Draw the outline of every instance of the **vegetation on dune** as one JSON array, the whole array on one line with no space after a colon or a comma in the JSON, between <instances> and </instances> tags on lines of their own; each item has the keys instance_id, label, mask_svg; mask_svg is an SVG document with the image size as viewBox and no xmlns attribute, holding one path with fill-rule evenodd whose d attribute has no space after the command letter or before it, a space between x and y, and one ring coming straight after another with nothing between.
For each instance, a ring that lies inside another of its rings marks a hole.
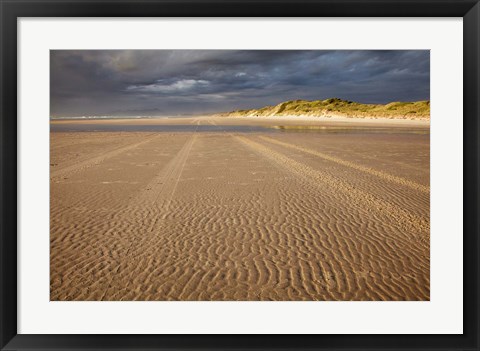
<instances>
[{"instance_id":1,"label":"vegetation on dune","mask_svg":"<svg viewBox=\"0 0 480 351\"><path fill-rule=\"evenodd\" d=\"M430 118L430 101L404 102L393 102L386 104L366 104L335 98L329 98L331 99L310 101L304 100L294 100L281 103L275 106L266 106L259 109L239 110L221 114L222 116L249 117L287 116L304 115L308 116L331 117L339 116L357 118L369 117L426 119Z\"/></svg>"}]
</instances>

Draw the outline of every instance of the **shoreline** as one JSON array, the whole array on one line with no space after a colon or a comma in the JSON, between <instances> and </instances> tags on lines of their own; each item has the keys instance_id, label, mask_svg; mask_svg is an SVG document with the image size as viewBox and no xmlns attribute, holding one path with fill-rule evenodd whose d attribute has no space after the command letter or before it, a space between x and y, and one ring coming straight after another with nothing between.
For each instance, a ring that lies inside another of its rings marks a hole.
<instances>
[{"instance_id":1,"label":"shoreline","mask_svg":"<svg viewBox=\"0 0 480 351\"><path fill-rule=\"evenodd\" d=\"M290 126L295 125L335 127L347 127L351 126L357 127L418 128L426 129L430 127L430 120L418 119L405 119L373 117L367 118L331 116L333 117L321 117L304 115L296 116L285 116L253 117L237 116L207 116L206 115L193 117L156 117L134 118L126 118L72 119L51 119L49 124L108 124L141 125L181 125L202 124L225 125L246 125L269 126L278 126L279 123Z\"/></svg>"},{"instance_id":2,"label":"shoreline","mask_svg":"<svg viewBox=\"0 0 480 351\"><path fill-rule=\"evenodd\" d=\"M334 123L344 123L372 125L385 124L396 126L415 126L430 127L430 120L422 119L408 119L376 117L350 117L330 116L332 117L322 116L296 115L287 115L285 116L273 116L265 117L261 116L257 117L232 116L220 117L218 118L223 118L247 120L253 121L256 120L268 121L309 122L316 122L323 123L327 122Z\"/></svg>"}]
</instances>

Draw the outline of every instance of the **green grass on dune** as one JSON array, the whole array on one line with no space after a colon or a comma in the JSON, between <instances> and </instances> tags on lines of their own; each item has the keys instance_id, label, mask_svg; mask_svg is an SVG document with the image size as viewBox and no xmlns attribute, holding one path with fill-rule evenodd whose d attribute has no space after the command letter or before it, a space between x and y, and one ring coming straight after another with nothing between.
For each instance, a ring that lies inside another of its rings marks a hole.
<instances>
[{"instance_id":1,"label":"green grass on dune","mask_svg":"<svg viewBox=\"0 0 480 351\"><path fill-rule=\"evenodd\" d=\"M404 102L393 102L386 104L366 104L335 98L330 99L310 101L304 100L295 100L283 102L274 106L266 106L260 109L240 110L230 112L222 114L224 116L276 116L299 115L320 116L372 117L430 119L430 101Z\"/></svg>"}]
</instances>

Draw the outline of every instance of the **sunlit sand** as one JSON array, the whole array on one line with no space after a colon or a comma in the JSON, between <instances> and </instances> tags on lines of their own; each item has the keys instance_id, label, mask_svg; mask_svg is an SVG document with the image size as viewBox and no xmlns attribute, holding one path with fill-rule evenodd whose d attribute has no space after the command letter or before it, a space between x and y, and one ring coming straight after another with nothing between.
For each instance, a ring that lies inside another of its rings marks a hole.
<instances>
[{"instance_id":1,"label":"sunlit sand","mask_svg":"<svg viewBox=\"0 0 480 351\"><path fill-rule=\"evenodd\" d=\"M401 127L376 121L378 126L394 128L373 130L368 123L356 125L365 128L348 133L348 129L331 131L329 122L315 124L324 128L303 131L297 126L312 126L312 121L259 119L247 124L266 127L259 130L222 129L153 132L149 131L51 132L51 199L51 300L409 300L429 300L430 243L429 194L429 126L424 123L404 123ZM87 121L91 124L115 125L156 124L213 126L246 124L236 118L203 117L178 119ZM278 125L296 125L298 130L278 130ZM56 125L72 123L72 121L52 122L52 131Z\"/></svg>"}]
</instances>

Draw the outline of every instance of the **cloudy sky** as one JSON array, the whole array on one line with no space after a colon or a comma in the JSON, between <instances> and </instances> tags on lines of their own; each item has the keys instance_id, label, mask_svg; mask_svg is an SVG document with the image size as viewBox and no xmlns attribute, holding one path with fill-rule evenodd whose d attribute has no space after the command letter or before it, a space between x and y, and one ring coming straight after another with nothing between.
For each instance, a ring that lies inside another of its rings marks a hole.
<instances>
[{"instance_id":1,"label":"cloudy sky","mask_svg":"<svg viewBox=\"0 0 480 351\"><path fill-rule=\"evenodd\" d=\"M51 116L115 115L119 116L199 114L274 105L287 100L301 99L314 100L335 97L366 103L385 103L393 101L429 100L430 63L429 51L289 51L264 51L174 50L97 50L93 51L55 50L51 52Z\"/></svg>"}]
</instances>

